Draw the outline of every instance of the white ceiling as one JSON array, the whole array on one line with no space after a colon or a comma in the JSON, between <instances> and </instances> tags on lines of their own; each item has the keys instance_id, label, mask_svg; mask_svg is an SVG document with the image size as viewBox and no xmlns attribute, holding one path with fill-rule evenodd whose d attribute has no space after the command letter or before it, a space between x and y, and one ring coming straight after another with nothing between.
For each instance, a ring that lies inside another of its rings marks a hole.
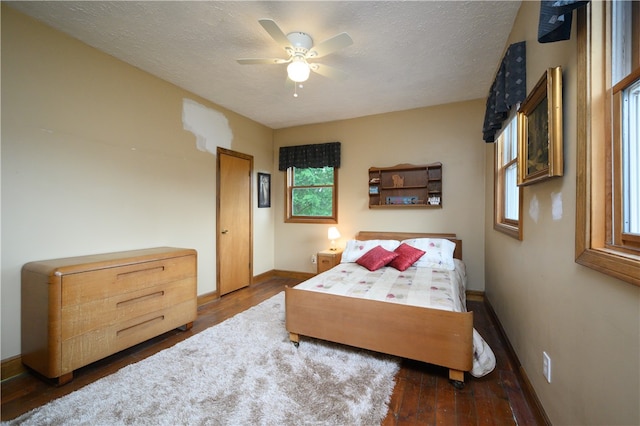
<instances>
[{"instance_id":1,"label":"white ceiling","mask_svg":"<svg viewBox=\"0 0 640 426\"><path fill-rule=\"evenodd\" d=\"M486 97L521 1L331 1L319 2L297 1L239 1L142 1L36 2L7 2L12 7L113 56L222 106L274 129L357 117ZM347 32L354 41L352 45L317 61L349 73L345 80L329 79L313 73L295 99L292 86L286 86L286 65L239 65L236 58L288 57L257 21L263 18L273 19L285 34L294 31L305 31L318 43L342 32Z\"/></svg>"}]
</instances>

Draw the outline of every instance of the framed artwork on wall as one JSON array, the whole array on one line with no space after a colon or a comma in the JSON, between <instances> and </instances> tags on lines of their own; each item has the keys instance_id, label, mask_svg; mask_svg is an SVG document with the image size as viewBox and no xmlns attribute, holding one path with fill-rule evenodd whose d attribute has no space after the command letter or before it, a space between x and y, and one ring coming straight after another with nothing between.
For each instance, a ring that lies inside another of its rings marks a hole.
<instances>
[{"instance_id":1,"label":"framed artwork on wall","mask_svg":"<svg viewBox=\"0 0 640 426\"><path fill-rule=\"evenodd\" d=\"M258 193L258 208L268 208L271 206L270 185L271 178L270 174L264 173L257 173Z\"/></svg>"},{"instance_id":2,"label":"framed artwork on wall","mask_svg":"<svg viewBox=\"0 0 640 426\"><path fill-rule=\"evenodd\" d=\"M557 176L563 176L563 140L562 95L562 67L548 68L532 91L523 102L518 112L518 186L528 185Z\"/></svg>"}]
</instances>

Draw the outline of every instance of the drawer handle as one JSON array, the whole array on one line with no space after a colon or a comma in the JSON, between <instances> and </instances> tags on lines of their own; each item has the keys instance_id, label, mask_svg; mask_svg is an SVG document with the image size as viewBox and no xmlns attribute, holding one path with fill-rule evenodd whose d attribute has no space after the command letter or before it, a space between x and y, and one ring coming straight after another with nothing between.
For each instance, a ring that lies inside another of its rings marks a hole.
<instances>
[{"instance_id":1,"label":"drawer handle","mask_svg":"<svg viewBox=\"0 0 640 426\"><path fill-rule=\"evenodd\" d=\"M163 291L160 291L153 293L119 302L116 305L117 308L123 307L136 303L148 300L154 298L163 296L165 292Z\"/></svg>"},{"instance_id":2,"label":"drawer handle","mask_svg":"<svg viewBox=\"0 0 640 426\"><path fill-rule=\"evenodd\" d=\"M124 335L131 334L135 332L139 327L153 325L156 323L162 322L166 316L162 315L157 317L156 317L135 325L117 331L116 336L119 337L124 337Z\"/></svg>"},{"instance_id":3,"label":"drawer handle","mask_svg":"<svg viewBox=\"0 0 640 426\"><path fill-rule=\"evenodd\" d=\"M116 276L119 278L129 276L133 274L144 273L148 273L163 272L165 268L164 266L159 266L161 267L156 267L145 269L138 270L127 272L120 273Z\"/></svg>"}]
</instances>

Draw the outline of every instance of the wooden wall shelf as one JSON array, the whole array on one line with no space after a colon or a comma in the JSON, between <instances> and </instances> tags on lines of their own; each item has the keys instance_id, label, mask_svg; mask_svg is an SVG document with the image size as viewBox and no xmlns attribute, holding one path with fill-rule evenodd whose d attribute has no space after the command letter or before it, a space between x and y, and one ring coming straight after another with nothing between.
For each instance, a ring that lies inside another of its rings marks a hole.
<instances>
[{"instance_id":1,"label":"wooden wall shelf","mask_svg":"<svg viewBox=\"0 0 640 426\"><path fill-rule=\"evenodd\" d=\"M380 208L398 208L402 209L423 208L442 208L442 163L437 162L425 165L400 164L392 167L370 167L369 172L369 208L373 209Z\"/></svg>"}]
</instances>

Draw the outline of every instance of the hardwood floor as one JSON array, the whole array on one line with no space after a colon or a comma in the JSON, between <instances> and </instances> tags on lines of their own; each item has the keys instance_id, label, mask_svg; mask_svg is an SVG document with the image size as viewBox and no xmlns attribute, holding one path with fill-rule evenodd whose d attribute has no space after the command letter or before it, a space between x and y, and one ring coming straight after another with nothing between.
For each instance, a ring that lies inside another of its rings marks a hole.
<instances>
[{"instance_id":1,"label":"hardwood floor","mask_svg":"<svg viewBox=\"0 0 640 426\"><path fill-rule=\"evenodd\" d=\"M401 368L396 378L396 384L391 400L388 414L382 426L402 425L548 425L544 415L537 410L534 401L530 401L523 390L523 381L502 337L485 304L482 302L467 300L467 309L474 312L474 328L482 335L496 355L496 369L483 378L475 378L466 373L465 378L465 387L461 390L456 390L448 381L448 369L404 359Z\"/></svg>"},{"instance_id":2,"label":"hardwood floor","mask_svg":"<svg viewBox=\"0 0 640 426\"><path fill-rule=\"evenodd\" d=\"M389 412L382 425L541 425L545 424L544 417L527 398L523 391L522 380L495 323L482 302L468 301L468 309L474 311L474 326L491 346L497 357L497 369L483 378L477 379L467 375L465 388L457 391L448 381L448 371L444 368L405 359L396 378L396 385L390 401ZM292 286L301 281L287 278L273 278L227 295L198 308L198 317L192 329L187 331L174 330L78 370L74 371L74 381L59 387L29 372L1 382L1 419L5 421L71 392L114 372L127 365L141 360L227 319L240 312L265 300L283 290L285 286Z\"/></svg>"}]
</instances>

